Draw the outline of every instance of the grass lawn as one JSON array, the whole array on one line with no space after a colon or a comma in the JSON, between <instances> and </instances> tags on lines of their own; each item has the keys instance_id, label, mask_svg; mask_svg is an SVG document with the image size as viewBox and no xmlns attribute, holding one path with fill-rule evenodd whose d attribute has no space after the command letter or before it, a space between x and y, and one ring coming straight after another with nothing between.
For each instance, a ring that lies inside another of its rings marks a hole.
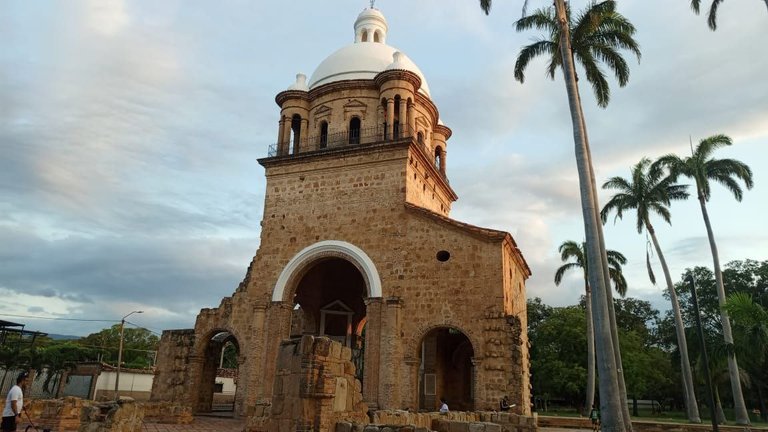
<instances>
[{"instance_id":1,"label":"grass lawn","mask_svg":"<svg viewBox=\"0 0 768 432\"><path fill-rule=\"evenodd\" d=\"M650 421L655 421L679 423L688 423L685 412L681 411L669 411L661 413L653 413L649 410L639 409L639 416L632 416L632 420L641 421L645 420ZM559 408L543 411L537 411L538 415L543 416L568 417L580 417L580 415L575 409ZM750 413L750 420L754 426L766 427L768 424L760 419L758 414L754 413ZM732 409L724 409L727 421L725 425L735 425L733 411ZM709 423L710 419L708 411L704 408L699 410L703 423Z\"/></svg>"}]
</instances>

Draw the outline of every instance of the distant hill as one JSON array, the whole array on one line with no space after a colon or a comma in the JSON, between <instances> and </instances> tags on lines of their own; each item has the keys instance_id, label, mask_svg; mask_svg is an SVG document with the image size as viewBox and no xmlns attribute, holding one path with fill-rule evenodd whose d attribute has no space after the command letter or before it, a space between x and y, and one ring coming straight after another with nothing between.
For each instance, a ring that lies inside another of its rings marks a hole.
<instances>
[{"instance_id":1,"label":"distant hill","mask_svg":"<svg viewBox=\"0 0 768 432\"><path fill-rule=\"evenodd\" d=\"M54 340L74 340L82 338L79 336L70 335L52 334L48 334L47 336Z\"/></svg>"}]
</instances>

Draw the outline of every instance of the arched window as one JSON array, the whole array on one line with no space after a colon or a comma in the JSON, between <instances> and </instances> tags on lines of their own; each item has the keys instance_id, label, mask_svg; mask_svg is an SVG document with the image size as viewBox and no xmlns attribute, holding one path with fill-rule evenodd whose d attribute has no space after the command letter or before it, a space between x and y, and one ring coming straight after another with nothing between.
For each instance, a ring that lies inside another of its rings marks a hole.
<instances>
[{"instance_id":1,"label":"arched window","mask_svg":"<svg viewBox=\"0 0 768 432\"><path fill-rule=\"evenodd\" d=\"M443 172L444 168L443 159L444 155L441 147L437 146L435 150L435 162L434 160L435 166L439 172Z\"/></svg>"},{"instance_id":2,"label":"arched window","mask_svg":"<svg viewBox=\"0 0 768 432\"><path fill-rule=\"evenodd\" d=\"M368 31L366 30L364 30L362 34L362 42L367 42L368 40Z\"/></svg>"},{"instance_id":3,"label":"arched window","mask_svg":"<svg viewBox=\"0 0 768 432\"><path fill-rule=\"evenodd\" d=\"M357 117L353 117L350 121L349 126L349 130L348 134L349 140L349 144L360 144L361 120Z\"/></svg>"},{"instance_id":4,"label":"arched window","mask_svg":"<svg viewBox=\"0 0 768 432\"><path fill-rule=\"evenodd\" d=\"M327 147L328 141L328 124L325 120L321 123L320 130L320 140L319 145L321 149L323 149Z\"/></svg>"},{"instance_id":5,"label":"arched window","mask_svg":"<svg viewBox=\"0 0 768 432\"><path fill-rule=\"evenodd\" d=\"M375 31L373 36L374 42L380 42L380 35L378 31Z\"/></svg>"},{"instance_id":6,"label":"arched window","mask_svg":"<svg viewBox=\"0 0 768 432\"><path fill-rule=\"evenodd\" d=\"M299 152L299 147L301 136L300 136L302 120L300 114L294 114L291 121L291 131L290 154L295 154Z\"/></svg>"}]
</instances>

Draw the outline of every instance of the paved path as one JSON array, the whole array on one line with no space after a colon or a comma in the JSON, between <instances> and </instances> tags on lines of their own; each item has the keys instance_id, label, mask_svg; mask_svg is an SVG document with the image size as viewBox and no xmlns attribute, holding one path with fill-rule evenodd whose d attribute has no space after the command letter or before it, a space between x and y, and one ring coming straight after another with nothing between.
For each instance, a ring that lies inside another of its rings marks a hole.
<instances>
[{"instance_id":1,"label":"paved path","mask_svg":"<svg viewBox=\"0 0 768 432\"><path fill-rule=\"evenodd\" d=\"M144 423L143 432L209 432L213 431L218 432L241 432L244 427L244 420L238 419L215 417L196 416L191 424L172 424L150 423Z\"/></svg>"}]
</instances>

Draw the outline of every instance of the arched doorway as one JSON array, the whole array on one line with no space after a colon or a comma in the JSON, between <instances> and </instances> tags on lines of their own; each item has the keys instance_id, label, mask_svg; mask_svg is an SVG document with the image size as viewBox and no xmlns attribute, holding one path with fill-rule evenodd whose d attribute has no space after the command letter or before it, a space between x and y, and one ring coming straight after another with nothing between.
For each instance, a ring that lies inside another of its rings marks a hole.
<instances>
[{"instance_id":1,"label":"arched doorway","mask_svg":"<svg viewBox=\"0 0 768 432\"><path fill-rule=\"evenodd\" d=\"M419 382L419 410L436 411L439 407L440 398L445 398L451 411L470 411L474 409L474 373L472 361L475 352L468 337L459 330L448 327L439 327L428 332L423 338L420 345Z\"/></svg>"},{"instance_id":2,"label":"arched doorway","mask_svg":"<svg viewBox=\"0 0 768 432\"><path fill-rule=\"evenodd\" d=\"M234 415L238 389L240 347L236 338L229 331L215 331L206 344L203 354L203 360L200 385L197 395L196 412L200 413L213 412Z\"/></svg>"},{"instance_id":3,"label":"arched doorway","mask_svg":"<svg viewBox=\"0 0 768 432\"><path fill-rule=\"evenodd\" d=\"M293 299L294 307L291 326L292 337L305 334L328 337L352 349L353 358L363 359L364 342L363 338L366 313L365 299L367 295L367 289L364 277L355 265L343 258L329 257L320 259L310 265L299 281ZM356 375L362 382L363 374L362 361L357 366Z\"/></svg>"}]
</instances>

